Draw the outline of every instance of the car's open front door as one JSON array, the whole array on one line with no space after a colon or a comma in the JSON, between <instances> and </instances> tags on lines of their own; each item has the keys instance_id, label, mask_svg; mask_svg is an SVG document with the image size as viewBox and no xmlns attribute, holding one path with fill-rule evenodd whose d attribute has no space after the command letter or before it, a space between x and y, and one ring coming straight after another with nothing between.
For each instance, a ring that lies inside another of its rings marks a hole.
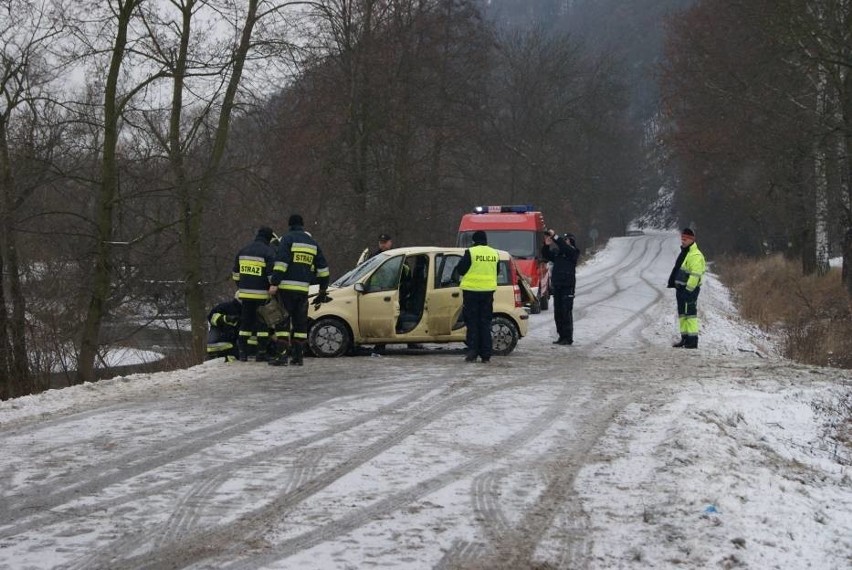
<instances>
[{"instance_id":1,"label":"car's open front door","mask_svg":"<svg viewBox=\"0 0 852 570\"><path fill-rule=\"evenodd\" d=\"M389 339L395 336L395 328L400 311L399 300L399 293L400 271L405 256L399 255L390 258L374 271L364 283L364 289L359 296L358 319L361 336L367 339Z\"/></svg>"},{"instance_id":2,"label":"car's open front door","mask_svg":"<svg viewBox=\"0 0 852 570\"><path fill-rule=\"evenodd\" d=\"M460 285L460 277L455 269L462 258L457 254L438 254L434 257L435 271L435 279L428 293L426 307L430 336L451 335L454 324L458 319L461 312L462 300Z\"/></svg>"}]
</instances>

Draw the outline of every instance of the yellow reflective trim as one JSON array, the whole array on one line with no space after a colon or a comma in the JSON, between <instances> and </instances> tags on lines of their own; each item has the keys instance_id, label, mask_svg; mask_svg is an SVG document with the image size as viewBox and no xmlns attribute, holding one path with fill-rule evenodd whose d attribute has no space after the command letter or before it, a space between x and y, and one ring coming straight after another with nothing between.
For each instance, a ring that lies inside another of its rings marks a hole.
<instances>
[{"instance_id":1,"label":"yellow reflective trim","mask_svg":"<svg viewBox=\"0 0 852 570\"><path fill-rule=\"evenodd\" d=\"M244 289L240 289L239 294L239 299L252 299L265 300L269 298L268 290L256 289L250 290Z\"/></svg>"},{"instance_id":2,"label":"yellow reflective trim","mask_svg":"<svg viewBox=\"0 0 852 570\"><path fill-rule=\"evenodd\" d=\"M291 248L291 252L300 252L313 254L315 255L317 251L317 246L310 244L298 243L294 243Z\"/></svg>"}]
</instances>

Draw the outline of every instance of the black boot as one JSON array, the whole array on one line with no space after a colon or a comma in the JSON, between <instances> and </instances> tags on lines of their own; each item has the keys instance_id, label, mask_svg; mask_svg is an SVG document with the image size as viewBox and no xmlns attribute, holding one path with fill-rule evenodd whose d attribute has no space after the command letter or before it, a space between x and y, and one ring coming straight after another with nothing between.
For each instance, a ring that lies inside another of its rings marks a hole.
<instances>
[{"instance_id":1,"label":"black boot","mask_svg":"<svg viewBox=\"0 0 852 570\"><path fill-rule=\"evenodd\" d=\"M697 349L698 347L698 336L689 336L686 340L686 345L685 343L684 348L691 349Z\"/></svg>"},{"instance_id":2,"label":"black boot","mask_svg":"<svg viewBox=\"0 0 852 570\"><path fill-rule=\"evenodd\" d=\"M242 362L247 362L248 358L248 341L241 338L238 341L238 360Z\"/></svg>"},{"instance_id":3,"label":"black boot","mask_svg":"<svg viewBox=\"0 0 852 570\"><path fill-rule=\"evenodd\" d=\"M303 344L296 342L292 347L292 354L290 360L291 365L303 366Z\"/></svg>"},{"instance_id":4,"label":"black boot","mask_svg":"<svg viewBox=\"0 0 852 570\"><path fill-rule=\"evenodd\" d=\"M268 362L268 339L259 339L258 344L257 352L255 358L256 362Z\"/></svg>"},{"instance_id":5,"label":"black boot","mask_svg":"<svg viewBox=\"0 0 852 570\"><path fill-rule=\"evenodd\" d=\"M672 345L673 347L677 348L681 348L686 347L687 341L687 335L682 334L679 342Z\"/></svg>"},{"instance_id":6,"label":"black boot","mask_svg":"<svg viewBox=\"0 0 852 570\"><path fill-rule=\"evenodd\" d=\"M268 365L273 366L284 366L288 365L289 349L287 345L282 345L279 349L275 355L271 356L268 361Z\"/></svg>"},{"instance_id":7,"label":"black boot","mask_svg":"<svg viewBox=\"0 0 852 570\"><path fill-rule=\"evenodd\" d=\"M270 358L267 363L270 366L288 366L288 357L286 353L279 354L281 355Z\"/></svg>"}]
</instances>

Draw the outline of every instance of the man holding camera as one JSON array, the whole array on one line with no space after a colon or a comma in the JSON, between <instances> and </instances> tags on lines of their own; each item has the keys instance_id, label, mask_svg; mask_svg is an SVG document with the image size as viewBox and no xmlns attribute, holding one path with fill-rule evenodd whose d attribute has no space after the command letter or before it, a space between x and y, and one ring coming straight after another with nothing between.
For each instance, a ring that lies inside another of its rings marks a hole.
<instances>
[{"instance_id":1,"label":"man holding camera","mask_svg":"<svg viewBox=\"0 0 852 570\"><path fill-rule=\"evenodd\" d=\"M579 251L573 234L568 233L563 236L558 235L552 228L545 232L544 244L542 248L542 257L552 263L551 276L551 288L553 300L553 309L558 338L553 344L562 345L573 345L573 306L575 294L576 278L576 267L579 257Z\"/></svg>"}]
</instances>

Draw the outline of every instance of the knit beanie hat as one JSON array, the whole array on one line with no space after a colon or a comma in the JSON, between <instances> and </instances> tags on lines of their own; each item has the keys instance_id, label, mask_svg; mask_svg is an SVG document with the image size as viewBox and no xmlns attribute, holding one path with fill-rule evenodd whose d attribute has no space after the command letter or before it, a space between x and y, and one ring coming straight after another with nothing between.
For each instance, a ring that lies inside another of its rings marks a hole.
<instances>
[{"instance_id":1,"label":"knit beanie hat","mask_svg":"<svg viewBox=\"0 0 852 570\"><path fill-rule=\"evenodd\" d=\"M682 235L690 236L691 237L695 237L695 234L693 230L689 228L684 228L682 231Z\"/></svg>"},{"instance_id":2,"label":"knit beanie hat","mask_svg":"<svg viewBox=\"0 0 852 570\"><path fill-rule=\"evenodd\" d=\"M472 236L472 240L475 245L487 245L487 233L481 230L476 230Z\"/></svg>"},{"instance_id":3,"label":"knit beanie hat","mask_svg":"<svg viewBox=\"0 0 852 570\"><path fill-rule=\"evenodd\" d=\"M261 239L268 244L271 240L274 234L272 229L266 226L262 226L257 232L256 239Z\"/></svg>"},{"instance_id":4,"label":"knit beanie hat","mask_svg":"<svg viewBox=\"0 0 852 570\"><path fill-rule=\"evenodd\" d=\"M295 226L303 226L304 224L302 216L298 214L294 214L289 217L288 225L292 227Z\"/></svg>"}]
</instances>

